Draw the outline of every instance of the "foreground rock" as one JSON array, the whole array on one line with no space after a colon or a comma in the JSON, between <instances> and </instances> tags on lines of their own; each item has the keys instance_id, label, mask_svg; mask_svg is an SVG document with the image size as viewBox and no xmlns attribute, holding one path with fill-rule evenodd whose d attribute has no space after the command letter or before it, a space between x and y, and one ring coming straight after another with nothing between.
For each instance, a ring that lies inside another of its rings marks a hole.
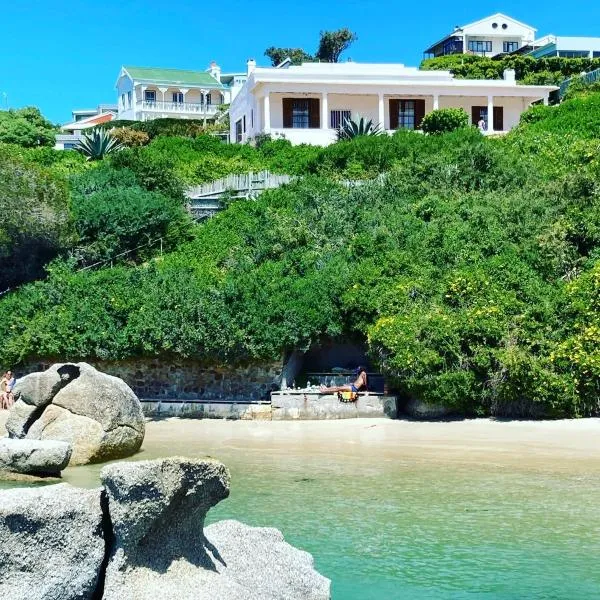
<instances>
[{"instance_id":1,"label":"foreground rock","mask_svg":"<svg viewBox=\"0 0 600 600\"><path fill-rule=\"evenodd\" d=\"M67 442L51 441L29 440L2 438L0 442L0 470L11 471L17 473L44 476L58 476L63 469L68 465L72 451L71 445Z\"/></svg>"},{"instance_id":2,"label":"foreground rock","mask_svg":"<svg viewBox=\"0 0 600 600\"><path fill-rule=\"evenodd\" d=\"M215 461L171 458L137 463L119 463L105 467L101 474L104 490L89 491L72 488L64 484L39 489L0 491L0 598L39 600L46 599L111 600L328 600L330 582L314 570L312 556L285 543L282 533L274 529L249 527L235 521L224 521L204 528L206 512L229 494L229 473L224 465Z\"/></svg>"},{"instance_id":3,"label":"foreground rock","mask_svg":"<svg viewBox=\"0 0 600 600\"><path fill-rule=\"evenodd\" d=\"M225 466L218 462L173 458L161 460L109 465L102 470L101 478L107 492L109 509L115 536L115 545L107 568L104 596L107 600L136 600L156 598L179 600L225 599L230 600L277 599L320 600L329 598L329 581L314 570L312 556L285 543L281 533L274 529L253 528L234 521L221 522L204 529L205 512L229 494L229 474Z\"/></svg>"},{"instance_id":4,"label":"foreground rock","mask_svg":"<svg viewBox=\"0 0 600 600\"><path fill-rule=\"evenodd\" d=\"M0 494L0 598L14 600L75 600L91 598L97 585L105 550L100 501L100 490L85 490L73 488L65 483L39 488L3 490Z\"/></svg>"},{"instance_id":5,"label":"foreground rock","mask_svg":"<svg viewBox=\"0 0 600 600\"><path fill-rule=\"evenodd\" d=\"M11 409L6 427L11 437L39 440L57 440L71 443L73 450L70 463L75 465L100 462L132 455L141 447L146 430L140 402L128 385L120 379L100 372L87 363L68 363L53 366L43 373L33 373L22 378L15 386L15 404Z\"/></svg>"}]
</instances>

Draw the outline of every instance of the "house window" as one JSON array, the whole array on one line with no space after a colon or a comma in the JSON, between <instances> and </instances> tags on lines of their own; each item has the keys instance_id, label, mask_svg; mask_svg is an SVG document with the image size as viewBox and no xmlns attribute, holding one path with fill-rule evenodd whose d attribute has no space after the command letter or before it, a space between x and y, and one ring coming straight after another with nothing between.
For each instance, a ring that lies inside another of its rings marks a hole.
<instances>
[{"instance_id":1,"label":"house window","mask_svg":"<svg viewBox=\"0 0 600 600\"><path fill-rule=\"evenodd\" d=\"M491 52L492 50L492 41L468 40L468 47L469 51L478 53Z\"/></svg>"},{"instance_id":2,"label":"house window","mask_svg":"<svg viewBox=\"0 0 600 600\"><path fill-rule=\"evenodd\" d=\"M518 50L518 42L513 41L509 42L505 41L504 43L503 41L503 52L505 53L509 53L514 52Z\"/></svg>"},{"instance_id":3,"label":"house window","mask_svg":"<svg viewBox=\"0 0 600 600\"><path fill-rule=\"evenodd\" d=\"M572 58L585 58L589 57L589 52L587 51L559 51L558 54L559 57Z\"/></svg>"},{"instance_id":4,"label":"house window","mask_svg":"<svg viewBox=\"0 0 600 600\"><path fill-rule=\"evenodd\" d=\"M351 110L336 110L330 110L330 128L334 129L338 129L343 126L345 122L351 118Z\"/></svg>"},{"instance_id":5,"label":"house window","mask_svg":"<svg viewBox=\"0 0 600 600\"><path fill-rule=\"evenodd\" d=\"M298 99L293 101L292 106L292 128L309 128L310 118L310 111L308 99Z\"/></svg>"},{"instance_id":6,"label":"house window","mask_svg":"<svg viewBox=\"0 0 600 600\"><path fill-rule=\"evenodd\" d=\"M128 107L131 108L132 104L132 93L130 90L127 95L128 101Z\"/></svg>"},{"instance_id":7,"label":"house window","mask_svg":"<svg viewBox=\"0 0 600 600\"><path fill-rule=\"evenodd\" d=\"M415 100L401 100L399 104L398 123L398 127L401 129L415 129Z\"/></svg>"},{"instance_id":8,"label":"house window","mask_svg":"<svg viewBox=\"0 0 600 600\"><path fill-rule=\"evenodd\" d=\"M144 93L144 98L145 102L154 103L156 102L156 91L154 90L145 90Z\"/></svg>"},{"instance_id":9,"label":"house window","mask_svg":"<svg viewBox=\"0 0 600 600\"><path fill-rule=\"evenodd\" d=\"M593 54L593 58L600 58L600 51L594 51Z\"/></svg>"},{"instance_id":10,"label":"house window","mask_svg":"<svg viewBox=\"0 0 600 600\"><path fill-rule=\"evenodd\" d=\"M207 94L206 95L206 105L209 106L211 105L212 101L211 94L209 93Z\"/></svg>"},{"instance_id":11,"label":"house window","mask_svg":"<svg viewBox=\"0 0 600 600\"><path fill-rule=\"evenodd\" d=\"M178 103L183 104L184 100L184 96L182 92L173 92L172 95L172 99L173 103Z\"/></svg>"},{"instance_id":12,"label":"house window","mask_svg":"<svg viewBox=\"0 0 600 600\"><path fill-rule=\"evenodd\" d=\"M320 128L320 101L316 98L283 98L282 102L283 114L283 124L284 128Z\"/></svg>"},{"instance_id":13,"label":"house window","mask_svg":"<svg viewBox=\"0 0 600 600\"><path fill-rule=\"evenodd\" d=\"M255 110L251 109L251 128L254 129L254 111Z\"/></svg>"},{"instance_id":14,"label":"house window","mask_svg":"<svg viewBox=\"0 0 600 600\"><path fill-rule=\"evenodd\" d=\"M238 119L240 120L236 121L235 128L235 132L236 142L240 144L243 140L243 128L242 119Z\"/></svg>"},{"instance_id":15,"label":"house window","mask_svg":"<svg viewBox=\"0 0 600 600\"><path fill-rule=\"evenodd\" d=\"M242 128L244 135L246 132L246 117L244 114L243 119L243 124Z\"/></svg>"}]
</instances>

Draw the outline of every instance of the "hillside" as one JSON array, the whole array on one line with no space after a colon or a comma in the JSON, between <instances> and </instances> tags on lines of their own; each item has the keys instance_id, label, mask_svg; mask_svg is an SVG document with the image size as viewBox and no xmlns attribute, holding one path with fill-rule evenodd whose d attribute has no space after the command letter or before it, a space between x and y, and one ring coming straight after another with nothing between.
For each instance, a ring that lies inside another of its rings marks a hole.
<instances>
[{"instance_id":1,"label":"hillside","mask_svg":"<svg viewBox=\"0 0 600 600\"><path fill-rule=\"evenodd\" d=\"M324 338L348 334L365 339L373 358L401 394L448 404L465 414L580 416L600 413L600 260L600 177L598 120L600 95L589 94L554 107L532 109L517 130L503 139L487 139L471 129L433 137L404 132L390 137L366 137L324 148L292 147L285 141L266 141L258 147L222 145L210 138L157 137L147 146L124 151L91 167L68 157L40 163L42 155L6 149L0 156L22 170L37 170L69 187L69 236L57 248L46 279L27 284L0 300L0 363L17 364L38 357L121 359L134 356L188 355L220 363L274 359L291 348L305 349ZM263 194L257 201L237 201L204 225L191 224L183 208L181 186L228 173L261 168L303 176L297 183ZM80 267L130 251L116 266L77 271ZM371 179L382 172L385 176L358 186L342 185L342 180ZM158 237L165 239L162 256L155 245L132 250Z\"/></svg>"}]
</instances>

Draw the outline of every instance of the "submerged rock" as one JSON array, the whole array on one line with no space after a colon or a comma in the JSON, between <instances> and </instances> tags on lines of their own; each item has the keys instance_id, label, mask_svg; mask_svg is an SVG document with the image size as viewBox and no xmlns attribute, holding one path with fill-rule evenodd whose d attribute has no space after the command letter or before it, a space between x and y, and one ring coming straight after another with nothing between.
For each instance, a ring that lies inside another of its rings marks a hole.
<instances>
[{"instance_id":1,"label":"submerged rock","mask_svg":"<svg viewBox=\"0 0 600 600\"><path fill-rule=\"evenodd\" d=\"M16 473L47 476L57 476L68 465L71 455L72 449L70 444L66 442L53 441L28 440L3 438L0 441L0 470L11 471Z\"/></svg>"},{"instance_id":2,"label":"submerged rock","mask_svg":"<svg viewBox=\"0 0 600 600\"><path fill-rule=\"evenodd\" d=\"M3 490L0 494L0 598L14 600L81 600L93 597L105 552L105 543L102 524L103 518L100 501L100 489L90 490L76 489L64 483L38 488Z\"/></svg>"},{"instance_id":3,"label":"submerged rock","mask_svg":"<svg viewBox=\"0 0 600 600\"><path fill-rule=\"evenodd\" d=\"M71 464L86 464L130 456L140 448L144 438L145 424L140 402L131 389L123 380L100 372L87 363L69 363L51 366L46 372L29 374L18 382L15 388L16 401L10 412L6 426L11 437L39 440L58 440L70 443L73 448Z\"/></svg>"}]
</instances>

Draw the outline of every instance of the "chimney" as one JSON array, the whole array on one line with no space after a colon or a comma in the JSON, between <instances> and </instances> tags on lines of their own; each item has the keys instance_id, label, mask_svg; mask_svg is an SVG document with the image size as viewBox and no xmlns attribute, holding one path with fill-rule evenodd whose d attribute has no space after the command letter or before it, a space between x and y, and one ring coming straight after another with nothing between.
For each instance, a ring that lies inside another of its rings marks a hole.
<instances>
[{"instance_id":1,"label":"chimney","mask_svg":"<svg viewBox=\"0 0 600 600\"><path fill-rule=\"evenodd\" d=\"M247 64L247 74L248 76L255 70L256 66L256 61L253 59L248 59Z\"/></svg>"},{"instance_id":2,"label":"chimney","mask_svg":"<svg viewBox=\"0 0 600 600\"><path fill-rule=\"evenodd\" d=\"M505 69L503 73L503 77L505 81L513 83L517 82L516 81L516 74L514 69Z\"/></svg>"},{"instance_id":3,"label":"chimney","mask_svg":"<svg viewBox=\"0 0 600 600\"><path fill-rule=\"evenodd\" d=\"M213 76L216 80L220 82L221 80L221 69L218 64L214 61L211 61L210 65L208 70L211 76Z\"/></svg>"}]
</instances>

